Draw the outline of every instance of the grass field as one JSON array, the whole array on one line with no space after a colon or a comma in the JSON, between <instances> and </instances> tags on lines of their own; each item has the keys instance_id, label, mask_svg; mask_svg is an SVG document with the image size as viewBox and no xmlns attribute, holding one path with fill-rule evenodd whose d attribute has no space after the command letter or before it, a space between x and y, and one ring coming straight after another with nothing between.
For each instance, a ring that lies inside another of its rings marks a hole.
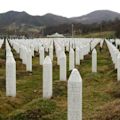
<instances>
[{"instance_id":1,"label":"grass field","mask_svg":"<svg viewBox=\"0 0 120 120\"><path fill-rule=\"evenodd\" d=\"M86 34L76 35L75 37L88 38L115 38L115 32L113 31L105 31L103 32L95 32Z\"/></svg>"},{"instance_id":2,"label":"grass field","mask_svg":"<svg viewBox=\"0 0 120 120\"><path fill-rule=\"evenodd\" d=\"M43 100L42 97L42 66L39 65L39 57L38 53L35 53L35 57L33 59L33 71L32 73L26 72L25 67L19 58L19 56L13 49L14 56L16 61L17 69L17 74L16 72L17 80L17 96L16 98L8 97L5 96L5 54L4 45L0 51L0 120L67 120L67 82L63 82L59 81L59 66L57 66L57 63L56 58L54 55L53 70L53 97L49 100ZM83 120L120 120L120 84L116 79L117 75L110 57L106 44L105 43L101 52L99 50L99 46L97 46L98 58L98 72L96 73L92 73L91 70L91 54L85 56L85 60L81 61L81 65L76 67L80 72L83 79ZM67 57L67 78L69 77L70 73L68 70L68 53L66 53Z\"/></svg>"}]
</instances>

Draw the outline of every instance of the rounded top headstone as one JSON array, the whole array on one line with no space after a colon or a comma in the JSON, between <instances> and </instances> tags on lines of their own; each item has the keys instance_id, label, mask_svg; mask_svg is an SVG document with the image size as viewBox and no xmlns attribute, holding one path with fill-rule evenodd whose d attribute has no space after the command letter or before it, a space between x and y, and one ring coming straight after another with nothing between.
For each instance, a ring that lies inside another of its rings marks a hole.
<instances>
[{"instance_id":1,"label":"rounded top headstone","mask_svg":"<svg viewBox=\"0 0 120 120\"><path fill-rule=\"evenodd\" d=\"M82 82L82 79L78 70L76 68L74 69L73 69L69 78L68 82Z\"/></svg>"}]
</instances>

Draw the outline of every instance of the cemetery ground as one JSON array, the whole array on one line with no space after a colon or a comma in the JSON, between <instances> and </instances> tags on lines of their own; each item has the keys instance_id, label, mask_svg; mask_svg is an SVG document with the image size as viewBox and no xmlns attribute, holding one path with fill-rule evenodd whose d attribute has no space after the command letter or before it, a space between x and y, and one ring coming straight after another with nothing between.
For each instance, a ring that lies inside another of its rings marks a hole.
<instances>
[{"instance_id":1,"label":"cemetery ground","mask_svg":"<svg viewBox=\"0 0 120 120\"><path fill-rule=\"evenodd\" d=\"M53 67L53 96L51 99L47 100L43 100L42 97L42 66L39 65L39 57L38 53L35 53L35 57L33 59L33 68L32 73L28 72L26 72L25 67L19 58L19 56L13 49L13 53L16 61L17 70L16 74L17 82L17 96L14 98L5 96L5 53L4 44L1 50L0 48L0 120L67 120L67 82L60 81L59 78L59 67L57 64L56 58L54 56ZM97 47L98 57L98 72L96 73L92 73L91 70L91 54L85 56L85 60L81 61L81 65L75 67L79 70L83 80L83 120L120 120L120 84L117 80L117 75L110 57L108 49L105 43L104 44L102 51L100 53L99 44ZM70 73L68 70L68 53L66 53L67 57L67 80L69 77Z\"/></svg>"}]
</instances>

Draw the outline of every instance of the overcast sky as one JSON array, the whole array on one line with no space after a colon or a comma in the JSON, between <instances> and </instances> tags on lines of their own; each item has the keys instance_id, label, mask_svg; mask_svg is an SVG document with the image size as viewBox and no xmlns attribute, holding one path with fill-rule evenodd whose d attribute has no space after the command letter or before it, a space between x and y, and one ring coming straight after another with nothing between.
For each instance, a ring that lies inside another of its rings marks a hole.
<instances>
[{"instance_id":1,"label":"overcast sky","mask_svg":"<svg viewBox=\"0 0 120 120\"><path fill-rule=\"evenodd\" d=\"M70 17L79 16L86 14L95 10L103 10L101 9L107 10L105 9L115 11L120 13L120 0L0 0L0 13L2 13L10 10L21 11L25 11L32 15L43 15L47 13L51 13L64 16L66 17Z\"/></svg>"}]
</instances>

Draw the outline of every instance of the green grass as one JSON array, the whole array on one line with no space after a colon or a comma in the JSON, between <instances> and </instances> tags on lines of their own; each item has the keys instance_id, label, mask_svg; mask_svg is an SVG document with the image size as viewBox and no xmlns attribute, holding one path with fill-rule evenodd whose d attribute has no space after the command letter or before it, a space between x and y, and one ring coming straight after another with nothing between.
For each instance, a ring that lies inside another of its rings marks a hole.
<instances>
[{"instance_id":1,"label":"green grass","mask_svg":"<svg viewBox=\"0 0 120 120\"><path fill-rule=\"evenodd\" d=\"M99 32L95 32L86 34L76 35L75 37L88 38L115 38L115 32L113 31L106 31L102 32L101 33Z\"/></svg>"},{"instance_id":2,"label":"green grass","mask_svg":"<svg viewBox=\"0 0 120 120\"><path fill-rule=\"evenodd\" d=\"M5 62L4 45L3 47L0 51L0 63L0 120L67 120L67 82L65 82L59 81L59 67L57 64L56 58L54 55L53 68L53 97L49 100L43 100L42 97L42 66L39 65L39 58L38 53L35 53L35 57L33 59L33 71L32 73L26 72L25 65L24 66L19 58L19 55L13 50L14 55L16 60L17 70L17 94L16 98L8 97L5 96ZM106 119L109 115L108 113L112 111L105 112L106 108L106 106L110 106L110 108L117 109L117 113L119 113L120 112L116 106L116 101L120 98L120 94L119 90L120 86L120 83L117 82L116 73L107 48L105 43L101 53L99 50L99 46L97 46L98 58L98 72L96 73L92 73L91 70L91 54L85 56L85 60L81 61L81 65L76 67L80 72L81 75L83 79L83 120L108 120ZM70 71L68 71L68 53L66 53L67 57L67 77L69 77L70 73ZM119 120L117 119L113 119L110 116L110 120ZM116 112L113 112L114 117L116 114ZM112 112L111 115L112 117Z\"/></svg>"}]
</instances>

